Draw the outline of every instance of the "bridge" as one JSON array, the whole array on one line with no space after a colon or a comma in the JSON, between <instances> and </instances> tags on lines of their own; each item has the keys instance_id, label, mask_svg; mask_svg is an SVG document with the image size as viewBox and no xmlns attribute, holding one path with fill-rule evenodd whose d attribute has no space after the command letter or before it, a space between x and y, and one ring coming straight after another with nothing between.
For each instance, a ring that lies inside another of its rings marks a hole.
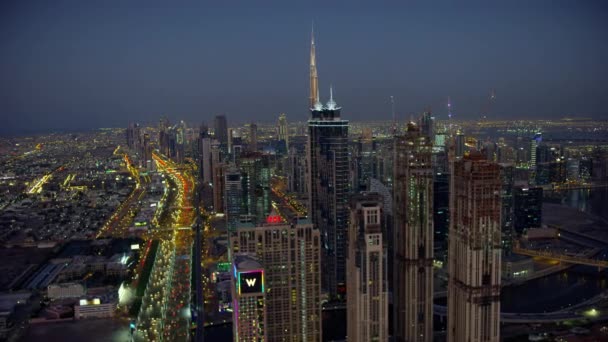
<instances>
[{"instance_id":1,"label":"bridge","mask_svg":"<svg viewBox=\"0 0 608 342\"><path fill-rule=\"evenodd\" d=\"M188 226L183 226L179 227L166 227L160 228L162 227L157 227L151 228L151 231L166 231L185 230L192 230L192 227Z\"/></svg>"},{"instance_id":2,"label":"bridge","mask_svg":"<svg viewBox=\"0 0 608 342\"><path fill-rule=\"evenodd\" d=\"M603 251L608 242L604 239L574 230L569 228L558 226L553 226L555 233L554 238L566 241L589 248L585 252L574 255L570 254L565 254L553 251L533 249L522 247L520 240L515 240L512 251L517 254L554 260L569 264L584 265L597 267L600 270L608 267L608 260L604 260L592 258Z\"/></svg>"},{"instance_id":3,"label":"bridge","mask_svg":"<svg viewBox=\"0 0 608 342\"><path fill-rule=\"evenodd\" d=\"M563 254L545 250L537 250L522 248L517 245L512 248L513 253L535 257L540 257L559 261L574 264L593 266L597 267L600 269L604 268L608 268L608 261L604 260L594 259L582 256L576 255L571 255ZM595 255L602 250L595 248L588 253L590 255Z\"/></svg>"},{"instance_id":4,"label":"bridge","mask_svg":"<svg viewBox=\"0 0 608 342\"><path fill-rule=\"evenodd\" d=\"M501 312L500 322L503 323L557 323L569 320L581 320L585 319L590 320L599 320L605 318L604 316L600 317L590 317L581 312L565 311L555 311L557 312L537 313L509 313ZM442 305L434 305L434 314L440 317L447 317L447 307Z\"/></svg>"}]
</instances>

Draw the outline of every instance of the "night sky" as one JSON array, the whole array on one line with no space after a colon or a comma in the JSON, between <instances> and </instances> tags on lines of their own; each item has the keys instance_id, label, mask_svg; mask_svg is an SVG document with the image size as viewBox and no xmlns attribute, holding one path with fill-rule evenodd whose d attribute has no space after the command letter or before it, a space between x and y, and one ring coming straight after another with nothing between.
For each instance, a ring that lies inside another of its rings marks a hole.
<instances>
[{"instance_id":1,"label":"night sky","mask_svg":"<svg viewBox=\"0 0 608 342\"><path fill-rule=\"evenodd\" d=\"M402 1L361 3L349 1L304 2L234 1L31 1L2 1L0 5L0 134L126 126L129 121L156 122L163 113L173 121L183 119L190 123L211 122L214 114L225 113L231 123L275 121L279 113L286 112L289 121L304 121L308 115L308 63L311 22L315 25L321 98L326 101L332 83L336 100L343 108L342 117L352 120L391 119L389 97L395 96L398 117L406 119L430 106L438 119L445 118L447 96L451 96L455 118L476 119L485 111L489 118L560 118L567 115L608 119L608 2L600 1L505 1L500 4L493 2L433 1L429 3ZM496 102L488 107L490 89L496 89Z\"/></svg>"}]
</instances>

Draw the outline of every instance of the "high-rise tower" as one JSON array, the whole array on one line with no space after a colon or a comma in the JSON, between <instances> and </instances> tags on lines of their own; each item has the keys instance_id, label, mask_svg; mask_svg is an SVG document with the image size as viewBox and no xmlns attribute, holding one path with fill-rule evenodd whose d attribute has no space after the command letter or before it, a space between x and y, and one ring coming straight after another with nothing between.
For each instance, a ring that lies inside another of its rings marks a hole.
<instances>
[{"instance_id":1,"label":"high-rise tower","mask_svg":"<svg viewBox=\"0 0 608 342\"><path fill-rule=\"evenodd\" d=\"M309 205L309 212L315 225L320 229L323 242L322 264L323 268L323 286L333 298L338 294L338 287L343 288L345 281L346 236L348 225L349 207L348 202L349 186L348 121L340 118L340 108L333 99L333 94L330 87L330 99L324 107L318 100L311 110L312 115L308 122L308 165L310 166L308 175Z\"/></svg>"},{"instance_id":2,"label":"high-rise tower","mask_svg":"<svg viewBox=\"0 0 608 342\"><path fill-rule=\"evenodd\" d=\"M351 208L350 227L348 236L347 279L347 331L348 341L388 341L388 291L387 276L386 239L383 219L383 199L381 194L365 192L352 197Z\"/></svg>"},{"instance_id":3,"label":"high-rise tower","mask_svg":"<svg viewBox=\"0 0 608 342\"><path fill-rule=\"evenodd\" d=\"M224 184L225 188L224 193L224 203L225 213L228 231L233 231L236 227L242 214L243 200L242 177L241 172L232 164L225 172L225 177Z\"/></svg>"},{"instance_id":4,"label":"high-rise tower","mask_svg":"<svg viewBox=\"0 0 608 342\"><path fill-rule=\"evenodd\" d=\"M253 123L251 123L249 129L250 127L249 138L249 142L250 146L249 147L250 151L256 152L258 148L257 128L257 124Z\"/></svg>"},{"instance_id":5,"label":"high-rise tower","mask_svg":"<svg viewBox=\"0 0 608 342\"><path fill-rule=\"evenodd\" d=\"M319 100L318 96L319 92L318 85L318 80L316 64L316 55L314 37L314 26L311 32L310 64L310 85L309 108L313 108Z\"/></svg>"},{"instance_id":6,"label":"high-rise tower","mask_svg":"<svg viewBox=\"0 0 608 342\"><path fill-rule=\"evenodd\" d=\"M448 268L449 272L448 291L448 309L447 342L467 341L499 341L500 333L501 235L501 185L499 164L482 159L482 155L478 153L471 154L453 162L450 201L450 226L448 252Z\"/></svg>"},{"instance_id":7,"label":"high-rise tower","mask_svg":"<svg viewBox=\"0 0 608 342\"><path fill-rule=\"evenodd\" d=\"M395 137L394 188L393 210L395 214L394 237L394 308L394 334L397 341L433 341L433 243L434 239L433 232L433 186L432 145L430 138L421 132L420 128L413 123L409 123L405 135Z\"/></svg>"},{"instance_id":8,"label":"high-rise tower","mask_svg":"<svg viewBox=\"0 0 608 342\"><path fill-rule=\"evenodd\" d=\"M235 255L233 259L231 278L231 288L233 303L233 340L237 342L246 341L268 341L267 321L268 317L267 314L265 272L264 267L253 257L246 255Z\"/></svg>"},{"instance_id":9,"label":"high-rise tower","mask_svg":"<svg viewBox=\"0 0 608 342\"><path fill-rule=\"evenodd\" d=\"M289 129L286 116L283 112L279 117L278 122L278 138L279 140L284 142L285 146L285 152L289 152Z\"/></svg>"},{"instance_id":10,"label":"high-rise tower","mask_svg":"<svg viewBox=\"0 0 608 342\"><path fill-rule=\"evenodd\" d=\"M222 150L225 154L228 150L228 145L229 141L228 131L227 120L225 115L217 115L214 120L214 130L215 138L220 142Z\"/></svg>"},{"instance_id":11,"label":"high-rise tower","mask_svg":"<svg viewBox=\"0 0 608 342\"><path fill-rule=\"evenodd\" d=\"M290 224L280 223L276 224L270 223L255 227L241 227L230 236L230 244L234 254L243 253L255 256L265 267L268 291L266 295L266 308L267 316L265 328L267 332L267 341L309 341L313 342L322 340L321 284L320 259L321 240L319 231L307 220L296 220ZM274 221L274 216L269 216L267 221Z\"/></svg>"}]
</instances>

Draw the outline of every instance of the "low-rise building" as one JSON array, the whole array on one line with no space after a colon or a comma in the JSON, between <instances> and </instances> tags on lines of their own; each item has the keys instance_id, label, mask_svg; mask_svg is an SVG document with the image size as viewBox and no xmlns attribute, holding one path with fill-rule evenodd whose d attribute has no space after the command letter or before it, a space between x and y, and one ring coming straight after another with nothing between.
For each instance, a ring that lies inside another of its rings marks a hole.
<instances>
[{"instance_id":1,"label":"low-rise building","mask_svg":"<svg viewBox=\"0 0 608 342\"><path fill-rule=\"evenodd\" d=\"M49 299L53 300L67 298L77 298L81 297L85 295L85 290L82 284L76 283L62 283L58 284L52 284L48 286L47 291L47 295Z\"/></svg>"},{"instance_id":2,"label":"low-rise building","mask_svg":"<svg viewBox=\"0 0 608 342\"><path fill-rule=\"evenodd\" d=\"M534 263L532 258L514 254L503 257L502 268L502 278L506 280L524 280L530 277L534 274Z\"/></svg>"},{"instance_id":3,"label":"low-rise building","mask_svg":"<svg viewBox=\"0 0 608 342\"><path fill-rule=\"evenodd\" d=\"M81 319L94 318L105 318L113 316L116 305L115 303L101 303L100 299L94 299L90 300L82 299L78 304L74 306L74 316L77 320Z\"/></svg>"}]
</instances>

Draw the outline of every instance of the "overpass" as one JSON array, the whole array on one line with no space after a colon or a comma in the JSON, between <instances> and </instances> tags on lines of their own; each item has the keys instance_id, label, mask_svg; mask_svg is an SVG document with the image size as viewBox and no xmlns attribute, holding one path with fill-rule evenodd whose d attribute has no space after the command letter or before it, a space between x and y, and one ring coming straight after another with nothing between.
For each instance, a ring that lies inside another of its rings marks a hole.
<instances>
[{"instance_id":1,"label":"overpass","mask_svg":"<svg viewBox=\"0 0 608 342\"><path fill-rule=\"evenodd\" d=\"M586 316L581 312L575 312L571 310L562 310L544 313L511 313L501 312L501 323L556 323L571 320L576 320L589 319L590 317ZM323 307L323 311L346 310L346 304L342 302L336 303L327 303ZM444 318L447 317L447 307L443 305L434 304L434 315ZM435 297L438 298L445 295L445 291L435 292Z\"/></svg>"},{"instance_id":2,"label":"overpass","mask_svg":"<svg viewBox=\"0 0 608 342\"><path fill-rule=\"evenodd\" d=\"M584 315L585 314L569 311L556 311L558 312L538 313L506 313L502 312L500 322L503 323L556 323L571 320L578 320L589 319L589 317ZM434 314L440 317L447 317L447 307L440 305L434 305ZM600 320L600 317L596 318Z\"/></svg>"},{"instance_id":3,"label":"overpass","mask_svg":"<svg viewBox=\"0 0 608 342\"><path fill-rule=\"evenodd\" d=\"M545 250L537 250L522 248L516 245L512 248L513 253L535 257L540 257L555 260L572 264L584 265L598 267L597 269L608 268L608 261L605 260L595 259L577 255L571 255L563 254ZM591 255L595 255L602 250L595 248L587 254Z\"/></svg>"}]
</instances>

